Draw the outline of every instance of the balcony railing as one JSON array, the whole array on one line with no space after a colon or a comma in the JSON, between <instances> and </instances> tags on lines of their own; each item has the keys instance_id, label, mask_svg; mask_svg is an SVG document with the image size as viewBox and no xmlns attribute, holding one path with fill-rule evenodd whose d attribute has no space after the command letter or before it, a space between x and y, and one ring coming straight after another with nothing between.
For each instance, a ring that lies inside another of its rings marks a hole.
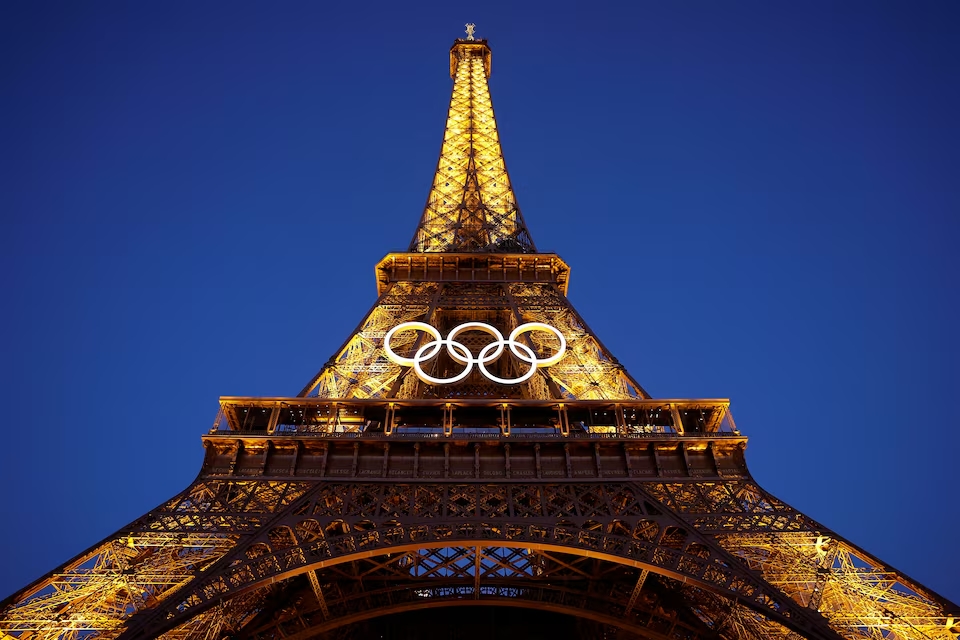
<instances>
[{"instance_id":1,"label":"balcony railing","mask_svg":"<svg viewBox=\"0 0 960 640\"><path fill-rule=\"evenodd\" d=\"M422 432L407 432L400 430L387 434L383 432L343 431L324 432L314 431L276 430L271 435L262 430L212 430L209 435L245 438L254 437L280 437L313 438L329 440L423 441L454 439L454 440L489 441L497 440L514 441L533 440L538 441L548 439L603 441L636 440L674 440L679 437L722 438L733 438L742 436L739 432L721 432L678 434L674 432L648 433L624 432L602 433L572 433L565 435L558 431L548 433L544 432L528 433L521 430L513 430L509 435L498 432L479 432L472 430L459 430L455 428L449 435L440 431L428 433Z\"/></svg>"},{"instance_id":2,"label":"balcony railing","mask_svg":"<svg viewBox=\"0 0 960 640\"><path fill-rule=\"evenodd\" d=\"M451 438L479 440L564 438L594 440L647 439L665 439L681 437L739 437L726 400L561 401L557 400L442 399L434 400L339 400L308 398L221 398L221 408L210 434L251 437L260 436L426 440Z\"/></svg>"}]
</instances>

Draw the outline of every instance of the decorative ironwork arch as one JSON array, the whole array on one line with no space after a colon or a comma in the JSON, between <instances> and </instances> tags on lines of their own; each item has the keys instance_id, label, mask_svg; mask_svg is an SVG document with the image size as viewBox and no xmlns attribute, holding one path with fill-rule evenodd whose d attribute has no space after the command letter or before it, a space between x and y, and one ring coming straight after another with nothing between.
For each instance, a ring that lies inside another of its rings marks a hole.
<instances>
[{"instance_id":1,"label":"decorative ironwork arch","mask_svg":"<svg viewBox=\"0 0 960 640\"><path fill-rule=\"evenodd\" d=\"M146 613L143 620L133 619L123 638L134 638L144 623L164 633L235 595L313 571L368 558L442 548L505 548L583 556L662 575L734 600L782 626L812 638L835 638L817 629L811 618L816 615L764 584L761 578L725 552L717 549L695 531L689 531L663 513L659 516L620 518L615 522L635 521L638 529L645 530L644 523L658 519L661 533L655 541L572 525L568 523L491 520L480 522L411 522L378 528L370 517L355 518L365 526L355 531L345 518L294 517L298 522L291 527L287 518L222 558L209 577L198 579L185 594L178 594L168 603ZM331 523L336 525L332 535L314 536L311 541L264 552L269 545L263 538L280 538L276 532L296 531L301 524L316 521L329 533ZM597 520L585 520L584 524L597 525ZM517 580L516 587L528 586Z\"/></svg>"},{"instance_id":2,"label":"decorative ironwork arch","mask_svg":"<svg viewBox=\"0 0 960 640\"><path fill-rule=\"evenodd\" d=\"M702 592L677 580L663 579L655 589L646 588L638 598L649 571L633 571L631 567L583 552L579 554L531 551L524 547L494 547L477 545L454 547L435 546L360 558L340 557L340 561L320 569L313 565L308 570L316 601L299 600L287 619L276 619L276 607L264 607L265 615L246 622L244 637L253 640L295 639L309 638L370 619L419 609L459 606L503 606L529 608L568 615L619 628L650 640L714 638L722 626L745 618L752 626L781 637L791 637L790 631L728 597L713 593L711 607ZM268 579L259 589L260 603L241 594L219 601L218 606L238 600L237 609L261 607L271 596L278 601L288 597L283 588L269 593L279 583ZM189 636L189 630L206 626L205 612L163 637L169 638ZM701 604L697 618L684 606L689 598ZM295 576L280 581L296 593ZM358 586L383 579L386 587ZM344 581L352 583L356 591L340 589ZM225 618L223 609L216 611L212 621ZM415 572L415 568L427 565L427 571Z\"/></svg>"}]
</instances>

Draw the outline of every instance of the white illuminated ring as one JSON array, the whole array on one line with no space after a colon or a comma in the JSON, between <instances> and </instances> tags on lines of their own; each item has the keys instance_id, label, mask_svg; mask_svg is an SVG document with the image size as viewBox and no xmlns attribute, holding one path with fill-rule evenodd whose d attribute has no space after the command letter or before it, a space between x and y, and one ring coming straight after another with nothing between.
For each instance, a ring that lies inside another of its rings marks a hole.
<instances>
[{"instance_id":1,"label":"white illuminated ring","mask_svg":"<svg viewBox=\"0 0 960 640\"><path fill-rule=\"evenodd\" d=\"M412 366L418 377L425 382L436 385L456 383L466 378L476 363L485 377L496 383L507 385L523 383L535 374L538 366L550 366L560 361L566 351L566 342L562 333L550 325L539 322L532 322L517 326L506 340L499 330L488 324L480 322L470 322L459 325L452 330L446 339L442 338L439 331L431 325L421 322L405 322L389 330L384 338L384 350L389 360L402 366ZM505 345L510 347L511 353L531 366L524 374L517 378L506 379L497 377L487 370L486 365L495 361L503 354ZM551 332L558 338L561 347L549 358L538 358L532 348L516 340L521 334L537 330ZM434 339L420 346L412 358L401 357L391 349L391 341L395 333L409 330L424 331ZM426 373L422 367L422 363L436 357L444 345L451 359L466 366L463 371L451 378L436 378ZM482 331L496 339L482 349L476 358L465 345L455 340L460 333L472 330Z\"/></svg>"},{"instance_id":2,"label":"white illuminated ring","mask_svg":"<svg viewBox=\"0 0 960 640\"><path fill-rule=\"evenodd\" d=\"M428 345L436 345L434 351L429 354L428 358L435 356L442 346L442 340L439 331L429 324L421 322L405 322L395 327L388 331L384 338L384 348L388 358L394 362L403 366L414 366L414 359L406 358L400 356L393 352L390 346L391 338L396 332L404 330L421 330L431 334L436 341ZM416 357L420 357L419 349Z\"/></svg>"},{"instance_id":3,"label":"white illuminated ring","mask_svg":"<svg viewBox=\"0 0 960 640\"><path fill-rule=\"evenodd\" d=\"M511 350L520 359L531 363L535 363L539 366L551 366L559 362L565 352L566 346L566 342L562 333L554 327L545 323L537 322L530 322L519 326L512 331L508 340ZM529 360L516 351L516 345L529 350L524 344L515 342L516 338L524 333L535 330L539 330L552 332L559 340L560 346L556 353L549 358L537 360L531 350L531 359Z\"/></svg>"}]
</instances>

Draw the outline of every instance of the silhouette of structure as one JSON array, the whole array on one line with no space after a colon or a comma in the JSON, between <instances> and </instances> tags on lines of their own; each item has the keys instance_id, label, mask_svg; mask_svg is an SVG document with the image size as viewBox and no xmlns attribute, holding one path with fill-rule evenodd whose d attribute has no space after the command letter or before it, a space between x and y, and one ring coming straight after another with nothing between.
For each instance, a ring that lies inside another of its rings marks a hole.
<instances>
[{"instance_id":1,"label":"silhouette of structure","mask_svg":"<svg viewBox=\"0 0 960 640\"><path fill-rule=\"evenodd\" d=\"M217 422L203 440L206 454L200 475L186 490L1 603L0 638L40 639L65 638L247 638L259 640L365 636L392 619L391 638L414 637L426 620L461 620L480 637L477 606L496 607L505 638L520 621L513 608L538 610L524 620L599 638L668 638L955 639L959 608L764 491L752 478L743 459L747 439L735 428L726 399L653 399L601 343L566 299L568 267L557 254L538 252L520 212L504 162L488 88L492 51L468 26L468 38L456 40L449 55L453 90L439 162L422 216L407 253L390 253L376 266L378 299L352 335L296 397L223 397ZM471 607L453 619L442 607Z\"/></svg>"}]
</instances>

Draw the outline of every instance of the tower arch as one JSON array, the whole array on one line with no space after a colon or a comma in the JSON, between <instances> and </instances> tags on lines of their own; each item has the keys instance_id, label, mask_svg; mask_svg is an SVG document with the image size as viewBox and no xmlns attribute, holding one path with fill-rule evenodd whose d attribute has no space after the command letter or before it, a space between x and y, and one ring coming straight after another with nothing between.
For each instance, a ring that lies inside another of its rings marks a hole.
<instances>
[{"instance_id":1,"label":"tower arch","mask_svg":"<svg viewBox=\"0 0 960 640\"><path fill-rule=\"evenodd\" d=\"M424 543L359 552L262 579L231 596L219 597L213 607L229 607L235 599L238 609L251 609L250 593L264 602L285 597L284 593L301 593L301 599L287 617L276 618L276 607L267 609L275 613L246 623L249 639L306 638L370 619L415 610L458 606L519 607L569 615L624 630L636 636L650 639L715 637L718 625L734 614L752 620L752 625L786 635L791 634L775 611L751 609L739 600L710 587L714 607L705 607L695 616L680 605L695 589L699 595L705 592L685 576L668 577L611 557L570 546L542 545L538 549L509 545L495 545L486 539ZM178 637L188 628L206 625L211 607L194 611L191 618L162 637ZM298 583L311 583L312 596L304 597ZM343 580L353 580L354 589L343 589ZM223 611L214 611L215 617L223 618Z\"/></svg>"}]
</instances>

